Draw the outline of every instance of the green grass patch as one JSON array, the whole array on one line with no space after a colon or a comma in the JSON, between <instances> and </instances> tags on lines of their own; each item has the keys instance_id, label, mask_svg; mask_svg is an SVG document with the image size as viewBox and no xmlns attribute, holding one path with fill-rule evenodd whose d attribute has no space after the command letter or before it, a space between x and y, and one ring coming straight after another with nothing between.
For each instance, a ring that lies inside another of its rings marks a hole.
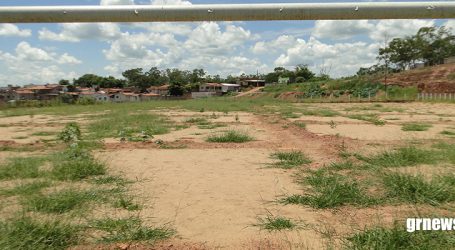
<instances>
[{"instance_id":1,"label":"green grass patch","mask_svg":"<svg viewBox=\"0 0 455 250\"><path fill-rule=\"evenodd\" d=\"M118 208L122 208L129 211L135 211L140 209L140 206L134 202L132 198L128 197L120 196L114 203L114 207Z\"/></svg>"},{"instance_id":2,"label":"green grass patch","mask_svg":"<svg viewBox=\"0 0 455 250\"><path fill-rule=\"evenodd\" d=\"M73 226L56 221L52 222L45 222L32 220L31 218L25 217L20 217L1 222L0 223L0 248L5 249L41 250L67 249L69 247L78 243L79 237L78 233L79 229Z\"/></svg>"},{"instance_id":3,"label":"green grass patch","mask_svg":"<svg viewBox=\"0 0 455 250\"><path fill-rule=\"evenodd\" d=\"M40 157L18 157L16 158L12 158L8 159L6 163L0 166L0 180L5 179L15 179L34 178L42 177L43 173L38 169L44 162L46 158Z\"/></svg>"},{"instance_id":4,"label":"green grass patch","mask_svg":"<svg viewBox=\"0 0 455 250\"><path fill-rule=\"evenodd\" d=\"M110 112L105 115L102 115L100 119L88 125L89 137L91 139L112 138L132 138L137 137L142 134L150 136L169 133L171 126L171 122L158 115L147 112L143 112L143 114L130 114L132 112L118 111L116 112Z\"/></svg>"},{"instance_id":5,"label":"green grass patch","mask_svg":"<svg viewBox=\"0 0 455 250\"><path fill-rule=\"evenodd\" d=\"M50 182L46 181L37 181L31 183L21 184L11 189L8 189L0 191L0 195L11 196L22 195L26 196L29 195L33 195L38 193L44 188L46 188L50 186Z\"/></svg>"},{"instance_id":6,"label":"green grass patch","mask_svg":"<svg viewBox=\"0 0 455 250\"><path fill-rule=\"evenodd\" d=\"M417 123L407 123L402 125L402 130L405 131L426 131L433 126L431 124Z\"/></svg>"},{"instance_id":7,"label":"green grass patch","mask_svg":"<svg viewBox=\"0 0 455 250\"><path fill-rule=\"evenodd\" d=\"M201 129L214 129L222 127L227 127L227 124L217 123L211 123L213 124L202 125L198 125L198 128Z\"/></svg>"},{"instance_id":8,"label":"green grass patch","mask_svg":"<svg viewBox=\"0 0 455 250\"><path fill-rule=\"evenodd\" d=\"M413 233L409 233L405 230L404 223L398 223L396 222L392 228L378 227L366 230L349 237L345 241L345 249L365 250L374 249L391 249L409 250L422 249L420 250L429 249L452 249L455 241L455 236L452 232L430 231L417 231Z\"/></svg>"},{"instance_id":9,"label":"green grass patch","mask_svg":"<svg viewBox=\"0 0 455 250\"><path fill-rule=\"evenodd\" d=\"M73 189L68 189L52 193L47 195L41 194L25 197L21 203L30 211L34 211L47 213L60 214L65 213L71 211L75 209L80 209L85 204L89 201L99 201L99 193L97 192L84 191Z\"/></svg>"},{"instance_id":10,"label":"green grass patch","mask_svg":"<svg viewBox=\"0 0 455 250\"><path fill-rule=\"evenodd\" d=\"M142 221L138 218L115 219L107 218L109 219L96 220L91 223L91 227L104 232L104 236L102 236L102 242L110 243L117 242L146 242L151 243L164 239L171 237L174 233L172 230L164 228L154 228L143 226Z\"/></svg>"},{"instance_id":11,"label":"green grass patch","mask_svg":"<svg viewBox=\"0 0 455 250\"><path fill-rule=\"evenodd\" d=\"M106 173L106 169L105 165L99 162L93 158L88 151L77 146L74 146L59 154L54 157L53 164L53 168L51 172L52 176L59 180L81 180L93 176L103 175Z\"/></svg>"},{"instance_id":12,"label":"green grass patch","mask_svg":"<svg viewBox=\"0 0 455 250\"><path fill-rule=\"evenodd\" d=\"M455 132L453 131L443 130L445 131L440 132L440 134L445 135L451 136L455 136Z\"/></svg>"},{"instance_id":13,"label":"green grass patch","mask_svg":"<svg viewBox=\"0 0 455 250\"><path fill-rule=\"evenodd\" d=\"M386 124L386 122L378 117L378 115L374 114L357 114L353 115L348 115L347 117L351 119L353 119L365 121L369 122L377 126L382 126Z\"/></svg>"},{"instance_id":14,"label":"green grass patch","mask_svg":"<svg viewBox=\"0 0 455 250\"><path fill-rule=\"evenodd\" d=\"M281 200L282 203L287 204L294 204L307 205L316 208L322 209L329 208L333 208L345 205L360 205L364 206L374 204L374 200L366 195L364 191L360 186L358 182L354 180L332 172L324 170L310 172L310 175L304 178L303 182L310 185L313 190L313 194L301 195L295 195L287 197Z\"/></svg>"},{"instance_id":15,"label":"green grass patch","mask_svg":"<svg viewBox=\"0 0 455 250\"><path fill-rule=\"evenodd\" d=\"M339 112L328 109L315 109L313 110L303 110L302 113L303 115L312 116L333 117L340 115L340 113Z\"/></svg>"},{"instance_id":16,"label":"green grass patch","mask_svg":"<svg viewBox=\"0 0 455 250\"><path fill-rule=\"evenodd\" d=\"M443 202L447 202L455 200L455 179L451 178L435 177L431 181L427 181L421 176L415 176L404 174L393 173L391 174L385 174L383 178L383 183L387 193L387 198L396 199L400 201L415 203L425 203L433 205L437 205Z\"/></svg>"},{"instance_id":17,"label":"green grass patch","mask_svg":"<svg viewBox=\"0 0 455 250\"><path fill-rule=\"evenodd\" d=\"M233 130L229 130L221 134L212 135L207 138L207 142L218 143L243 143L248 142L254 140L254 138L246 133L246 132L237 131Z\"/></svg>"},{"instance_id":18,"label":"green grass patch","mask_svg":"<svg viewBox=\"0 0 455 250\"><path fill-rule=\"evenodd\" d=\"M46 131L39 131L41 132L36 132L31 135L33 136L53 136L57 134L56 132Z\"/></svg>"},{"instance_id":19,"label":"green grass patch","mask_svg":"<svg viewBox=\"0 0 455 250\"><path fill-rule=\"evenodd\" d=\"M289 219L284 217L278 216L274 216L270 214L263 218L258 218L258 224L254 225L257 226L263 229L270 231L274 231L291 230L297 227L297 224L293 222Z\"/></svg>"},{"instance_id":20,"label":"green grass patch","mask_svg":"<svg viewBox=\"0 0 455 250\"><path fill-rule=\"evenodd\" d=\"M272 166L286 169L290 169L296 167L311 163L311 161L303 152L299 151L293 151L289 152L278 152L271 154L271 158L278 160L279 160L279 162L272 164Z\"/></svg>"},{"instance_id":21,"label":"green grass patch","mask_svg":"<svg viewBox=\"0 0 455 250\"><path fill-rule=\"evenodd\" d=\"M407 147L403 147L391 152L386 152L370 157L361 159L371 165L381 167L394 167L415 166L421 164L432 164L439 159L438 152L432 150L420 149L414 146Z\"/></svg>"},{"instance_id":22,"label":"green grass patch","mask_svg":"<svg viewBox=\"0 0 455 250\"><path fill-rule=\"evenodd\" d=\"M332 163L326 167L331 170L337 170L335 171L341 170L345 170L352 169L356 167L351 161L346 161L342 162L336 162Z\"/></svg>"},{"instance_id":23,"label":"green grass patch","mask_svg":"<svg viewBox=\"0 0 455 250\"><path fill-rule=\"evenodd\" d=\"M304 122L298 121L294 121L292 124L300 128L305 129L306 129L306 124Z\"/></svg>"}]
</instances>

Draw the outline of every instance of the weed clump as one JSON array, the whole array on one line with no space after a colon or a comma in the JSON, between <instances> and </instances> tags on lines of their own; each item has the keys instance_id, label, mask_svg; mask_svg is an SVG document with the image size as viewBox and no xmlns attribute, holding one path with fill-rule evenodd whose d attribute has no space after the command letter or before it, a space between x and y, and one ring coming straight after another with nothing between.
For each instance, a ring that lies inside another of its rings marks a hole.
<instances>
[{"instance_id":1,"label":"weed clump","mask_svg":"<svg viewBox=\"0 0 455 250\"><path fill-rule=\"evenodd\" d=\"M296 167L311 163L311 160L300 151L292 151L290 152L277 152L272 154L271 156L274 160L275 159L279 160L279 162L273 164L273 166L286 169L290 169Z\"/></svg>"},{"instance_id":2,"label":"weed clump","mask_svg":"<svg viewBox=\"0 0 455 250\"><path fill-rule=\"evenodd\" d=\"M66 143L75 143L81 140L81 131L79 125L76 123L70 123L65 126L65 128L57 135L58 140L62 141Z\"/></svg>"},{"instance_id":3,"label":"weed clump","mask_svg":"<svg viewBox=\"0 0 455 250\"><path fill-rule=\"evenodd\" d=\"M142 225L142 221L138 218L134 218L120 219L107 219L97 220L92 222L92 228L106 232L107 235L103 236L102 241L107 243L118 242L143 241L151 243L155 242L155 241L168 238L173 235L173 231L165 228L154 228L146 227Z\"/></svg>"},{"instance_id":4,"label":"weed clump","mask_svg":"<svg viewBox=\"0 0 455 250\"><path fill-rule=\"evenodd\" d=\"M404 131L426 131L433 126L429 124L417 123L406 123L408 124L403 124L402 129Z\"/></svg>"},{"instance_id":5,"label":"weed clump","mask_svg":"<svg viewBox=\"0 0 455 250\"><path fill-rule=\"evenodd\" d=\"M404 250L419 249L451 249L455 240L455 236L451 232L431 231L419 231L412 233L408 233L401 224L395 223L393 227L391 228L378 227L366 230L349 237L345 241L345 249L353 249L357 250L364 249L400 249Z\"/></svg>"},{"instance_id":6,"label":"weed clump","mask_svg":"<svg viewBox=\"0 0 455 250\"><path fill-rule=\"evenodd\" d=\"M416 176L394 173L384 175L383 180L384 187L386 188L388 198L396 199L402 201L416 203L427 203L433 205L437 205L441 203L455 200L455 182L452 184L452 179L440 177L432 179L431 181L427 181L421 176Z\"/></svg>"},{"instance_id":7,"label":"weed clump","mask_svg":"<svg viewBox=\"0 0 455 250\"><path fill-rule=\"evenodd\" d=\"M18 218L11 219L5 222L0 222L0 245L2 249L28 249L32 250L65 249L72 245L77 245L79 228L73 226L61 223L56 221L52 222L39 222L27 217L20 217Z\"/></svg>"},{"instance_id":8,"label":"weed clump","mask_svg":"<svg viewBox=\"0 0 455 250\"><path fill-rule=\"evenodd\" d=\"M13 179L34 178L42 177L43 173L38 168L44 163L45 159L40 157L18 157L16 158L11 158L4 164L0 166L0 179Z\"/></svg>"},{"instance_id":9,"label":"weed clump","mask_svg":"<svg viewBox=\"0 0 455 250\"><path fill-rule=\"evenodd\" d=\"M103 175L106 173L106 169L104 165L93 158L89 152L76 144L73 144L65 151L55 156L53 168L51 173L56 179L61 180L81 180L91 176Z\"/></svg>"},{"instance_id":10,"label":"weed clump","mask_svg":"<svg viewBox=\"0 0 455 250\"><path fill-rule=\"evenodd\" d=\"M431 150L420 149L413 146L401 148L393 152L385 152L381 154L371 157L362 159L368 163L375 166L386 167L393 167L414 166L420 164L429 164L434 162L438 160L437 153Z\"/></svg>"},{"instance_id":11,"label":"weed clump","mask_svg":"<svg viewBox=\"0 0 455 250\"><path fill-rule=\"evenodd\" d=\"M344 176L323 170L319 170L314 172L313 172L303 180L303 181L311 186L314 192L313 194L301 195L295 195L287 197L281 200L282 203L287 204L294 204L307 205L312 207L321 209L338 207L346 204L359 205L368 205L375 202L374 200L367 196L358 183L354 180L349 180Z\"/></svg>"},{"instance_id":12,"label":"weed clump","mask_svg":"<svg viewBox=\"0 0 455 250\"><path fill-rule=\"evenodd\" d=\"M95 192L82 191L73 189L68 189L47 195L39 194L25 197L22 203L28 210L33 211L48 213L60 214L68 212L77 208L81 208L87 201L96 201L100 196Z\"/></svg>"},{"instance_id":13,"label":"weed clump","mask_svg":"<svg viewBox=\"0 0 455 250\"><path fill-rule=\"evenodd\" d=\"M229 130L219 135L212 135L207 138L208 143L209 142L216 143L242 143L254 140L254 138L244 132L241 132L233 130Z\"/></svg>"},{"instance_id":14,"label":"weed clump","mask_svg":"<svg viewBox=\"0 0 455 250\"><path fill-rule=\"evenodd\" d=\"M280 216L276 217L270 214L263 218L258 218L259 224L254 225L257 226L269 231L276 231L289 230L294 229L297 225L289 219L284 217L280 217Z\"/></svg>"}]
</instances>

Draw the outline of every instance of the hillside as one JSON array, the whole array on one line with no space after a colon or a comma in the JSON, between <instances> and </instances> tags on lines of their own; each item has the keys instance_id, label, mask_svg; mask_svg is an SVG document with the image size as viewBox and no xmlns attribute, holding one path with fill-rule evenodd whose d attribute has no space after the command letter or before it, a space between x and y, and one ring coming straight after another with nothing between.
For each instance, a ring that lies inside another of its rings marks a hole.
<instances>
[{"instance_id":1,"label":"hillside","mask_svg":"<svg viewBox=\"0 0 455 250\"><path fill-rule=\"evenodd\" d=\"M455 93L455 64L447 64L443 65L440 65L418 69L410 70L403 72L397 73L390 76L389 75L388 84L398 85L404 87L411 86L417 86L419 91L419 92L436 93Z\"/></svg>"}]
</instances>

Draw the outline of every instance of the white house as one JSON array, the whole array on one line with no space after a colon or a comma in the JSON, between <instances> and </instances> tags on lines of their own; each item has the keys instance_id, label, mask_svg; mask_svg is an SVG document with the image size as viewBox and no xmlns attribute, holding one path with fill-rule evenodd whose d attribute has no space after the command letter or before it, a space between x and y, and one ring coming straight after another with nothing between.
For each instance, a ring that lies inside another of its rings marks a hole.
<instances>
[{"instance_id":1,"label":"white house","mask_svg":"<svg viewBox=\"0 0 455 250\"><path fill-rule=\"evenodd\" d=\"M237 84L222 83L221 86L222 84L222 91L223 93L234 92L239 92L241 87L241 85Z\"/></svg>"}]
</instances>

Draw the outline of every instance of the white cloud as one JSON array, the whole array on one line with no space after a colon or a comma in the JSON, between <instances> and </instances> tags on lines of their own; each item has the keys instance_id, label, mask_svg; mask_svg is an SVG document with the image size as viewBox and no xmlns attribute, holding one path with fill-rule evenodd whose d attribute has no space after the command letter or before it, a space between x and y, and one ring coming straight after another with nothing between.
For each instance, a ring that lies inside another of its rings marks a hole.
<instances>
[{"instance_id":1,"label":"white cloud","mask_svg":"<svg viewBox=\"0 0 455 250\"><path fill-rule=\"evenodd\" d=\"M262 41L257 42L251 49L253 53L258 54L270 54L283 51L294 45L296 42L296 38L293 36L287 35L284 35L280 36L276 39L268 42Z\"/></svg>"},{"instance_id":2,"label":"white cloud","mask_svg":"<svg viewBox=\"0 0 455 250\"><path fill-rule=\"evenodd\" d=\"M411 20L382 20L377 23L374 29L369 35L371 39L379 42L383 42L385 38L392 39L398 37L402 37L416 34L418 30L422 27L434 26L435 23L434 20L419 20L413 19Z\"/></svg>"},{"instance_id":3,"label":"white cloud","mask_svg":"<svg viewBox=\"0 0 455 250\"><path fill-rule=\"evenodd\" d=\"M451 29L452 34L454 34L455 32L455 20L451 19L452 20L449 20L443 24L445 27Z\"/></svg>"},{"instance_id":4,"label":"white cloud","mask_svg":"<svg viewBox=\"0 0 455 250\"><path fill-rule=\"evenodd\" d=\"M364 42L346 43L327 44L320 41L313 37L312 37L306 41L302 39L298 39L295 45L287 49L287 51L278 57L275 62L275 66L286 66L290 67L300 64L308 64L313 71L317 72L321 68L330 69L330 74L334 76L343 76L353 74L361 67L369 66L375 63L375 59L380 45L376 43L370 44Z\"/></svg>"},{"instance_id":5,"label":"white cloud","mask_svg":"<svg viewBox=\"0 0 455 250\"><path fill-rule=\"evenodd\" d=\"M351 38L353 36L369 33L375 29L374 24L373 24L366 20L345 20L341 21L327 20L320 20L315 22L315 26L314 28L313 35L318 38L328 38L336 40L342 40Z\"/></svg>"},{"instance_id":6,"label":"white cloud","mask_svg":"<svg viewBox=\"0 0 455 250\"><path fill-rule=\"evenodd\" d=\"M190 1L180 0L150 0L151 4L156 5L191 5L192 3Z\"/></svg>"},{"instance_id":7,"label":"white cloud","mask_svg":"<svg viewBox=\"0 0 455 250\"><path fill-rule=\"evenodd\" d=\"M130 5L134 4L134 0L101 0L100 5Z\"/></svg>"},{"instance_id":8,"label":"white cloud","mask_svg":"<svg viewBox=\"0 0 455 250\"><path fill-rule=\"evenodd\" d=\"M64 53L63 56L62 54L58 60L58 63L61 64L81 64L82 62L78 59L72 56L67 54L68 53Z\"/></svg>"},{"instance_id":9,"label":"white cloud","mask_svg":"<svg viewBox=\"0 0 455 250\"><path fill-rule=\"evenodd\" d=\"M34 47L26 42L20 42L16 47L14 53L7 53L0 51L0 64L4 64L2 66L3 84L17 84L40 83L44 83L55 82L63 78L70 79L77 76L73 70L68 72L62 69L61 66L77 64L81 64L81 61L74 57L66 53L60 55L43 49Z\"/></svg>"},{"instance_id":10,"label":"white cloud","mask_svg":"<svg viewBox=\"0 0 455 250\"><path fill-rule=\"evenodd\" d=\"M198 51L198 53L207 54L221 54L226 53L227 50L231 50L236 47L243 45L245 41L249 40L253 38L250 31L246 30L241 27L229 24L226 26L224 31L222 31L220 26L218 23L210 22L204 22L194 29L189 35L187 40L185 41L184 46L187 50Z\"/></svg>"},{"instance_id":11,"label":"white cloud","mask_svg":"<svg viewBox=\"0 0 455 250\"><path fill-rule=\"evenodd\" d=\"M65 24L60 24L62 30L59 34L48 30L45 28L39 31L39 39L44 40L56 41L69 42L79 42L80 40L87 39L108 40L117 38L121 36L122 32L117 24L109 23L69 23Z\"/></svg>"},{"instance_id":12,"label":"white cloud","mask_svg":"<svg viewBox=\"0 0 455 250\"><path fill-rule=\"evenodd\" d=\"M22 29L24 30L19 29L19 27L13 24L0 24L0 36L13 36L24 37L28 37L32 35L32 31L29 29Z\"/></svg>"}]
</instances>

